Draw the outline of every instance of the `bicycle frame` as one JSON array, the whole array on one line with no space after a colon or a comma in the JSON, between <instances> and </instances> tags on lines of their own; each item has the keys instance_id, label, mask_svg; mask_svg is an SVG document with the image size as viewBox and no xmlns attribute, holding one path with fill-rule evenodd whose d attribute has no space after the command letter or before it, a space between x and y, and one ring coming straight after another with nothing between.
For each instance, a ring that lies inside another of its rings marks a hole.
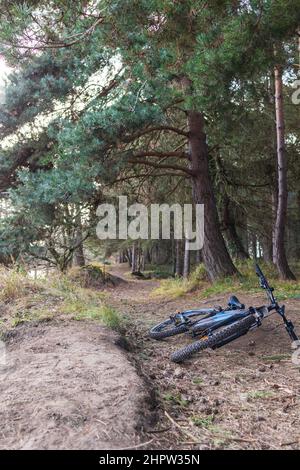
<instances>
[{"instance_id":1,"label":"bicycle frame","mask_svg":"<svg viewBox=\"0 0 300 470\"><path fill-rule=\"evenodd\" d=\"M190 325L194 324L190 321L191 318L199 316L210 315L217 313L217 310L213 308L210 308L206 309L197 309L187 310L182 312L178 312L174 315L170 315L170 319L174 321L175 325L186 324Z\"/></svg>"},{"instance_id":2,"label":"bicycle frame","mask_svg":"<svg viewBox=\"0 0 300 470\"><path fill-rule=\"evenodd\" d=\"M191 330L192 335L196 336L203 333L209 334L218 328L222 327L239 320L250 314L250 309L243 309L241 310L232 310L222 311L217 313L212 317L205 318L198 321L194 324Z\"/></svg>"}]
</instances>

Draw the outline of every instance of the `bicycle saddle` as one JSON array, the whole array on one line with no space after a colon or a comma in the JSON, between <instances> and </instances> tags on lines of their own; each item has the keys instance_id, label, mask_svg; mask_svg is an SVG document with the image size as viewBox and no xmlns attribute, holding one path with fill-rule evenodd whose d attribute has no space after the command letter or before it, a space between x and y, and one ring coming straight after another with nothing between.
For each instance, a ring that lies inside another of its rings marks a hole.
<instances>
[{"instance_id":1,"label":"bicycle saddle","mask_svg":"<svg viewBox=\"0 0 300 470\"><path fill-rule=\"evenodd\" d=\"M236 296L231 296L228 302L228 306L233 309L244 309L245 307L245 305L240 303L240 302Z\"/></svg>"}]
</instances>

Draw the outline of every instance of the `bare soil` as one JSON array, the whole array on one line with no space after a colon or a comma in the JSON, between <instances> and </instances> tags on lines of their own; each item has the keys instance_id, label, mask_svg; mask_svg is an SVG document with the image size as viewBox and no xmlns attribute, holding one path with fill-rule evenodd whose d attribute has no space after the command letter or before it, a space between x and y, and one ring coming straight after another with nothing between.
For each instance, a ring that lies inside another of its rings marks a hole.
<instances>
[{"instance_id":1,"label":"bare soil","mask_svg":"<svg viewBox=\"0 0 300 470\"><path fill-rule=\"evenodd\" d=\"M300 400L300 367L293 363L291 357L293 350L287 333L280 318L275 315L270 316L260 328L215 351L209 350L200 353L181 365L176 365L169 360L170 354L192 340L189 336L181 335L158 342L148 338L148 329L178 310L204 306L227 305L228 295L197 301L197 292L188 294L183 298L172 300L151 297L151 292L158 281L135 280L128 283L125 289L121 287L111 295L110 302L129 318L132 326L128 331L129 337L137 346L134 356L139 365L141 372L151 383L156 392L156 397L160 418L155 428L145 433L145 440L150 437L154 438L149 448L167 449L300 449L300 424L299 420ZM299 335L300 329L300 299L285 301L288 316L294 323ZM263 293L258 295L237 294L240 300L248 306L264 304L266 300ZM114 269L120 277L128 268L119 266Z\"/></svg>"},{"instance_id":2,"label":"bare soil","mask_svg":"<svg viewBox=\"0 0 300 470\"><path fill-rule=\"evenodd\" d=\"M1 423L0 442L0 449L111 449L131 447L140 442L138 431L141 424L141 417L147 392L133 365L129 362L125 352L117 344L119 340L118 335L92 322L70 322L59 321L32 324L18 327L11 332L6 339L7 347L7 365L0 368L1 381L0 388L0 419Z\"/></svg>"},{"instance_id":3,"label":"bare soil","mask_svg":"<svg viewBox=\"0 0 300 470\"><path fill-rule=\"evenodd\" d=\"M177 300L154 298L151 291L159 284L156 280L134 279L126 274L128 266L112 267L111 273L127 280L112 289L107 289L108 302L127 318L127 331L124 338L94 322L73 322L62 320L17 326L7 337L7 366L0 366L1 420L0 449L119 449L140 447L146 449L300 449L299 407L300 403L300 368L291 361L291 343L279 317L273 316L267 319L261 328L216 351L204 351L182 365L176 365L169 360L170 353L192 340L186 334L158 342L148 338L149 328L179 309L226 304L229 295L201 300L197 299L197 291ZM299 300L286 301L288 315L293 321L300 332ZM249 305L263 304L266 300L263 295L238 295L241 301Z\"/></svg>"}]
</instances>

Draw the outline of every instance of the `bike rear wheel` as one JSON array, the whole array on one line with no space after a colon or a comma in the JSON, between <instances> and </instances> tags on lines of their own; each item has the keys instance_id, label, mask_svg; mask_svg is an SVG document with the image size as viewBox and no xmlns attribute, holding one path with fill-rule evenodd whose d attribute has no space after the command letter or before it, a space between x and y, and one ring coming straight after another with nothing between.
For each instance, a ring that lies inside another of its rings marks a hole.
<instances>
[{"instance_id":1,"label":"bike rear wheel","mask_svg":"<svg viewBox=\"0 0 300 470\"><path fill-rule=\"evenodd\" d=\"M154 339L158 340L169 337L177 335L188 331L189 327L185 324L181 324L177 326L175 324L171 319L169 319L162 322L152 328L149 332L149 336Z\"/></svg>"},{"instance_id":2,"label":"bike rear wheel","mask_svg":"<svg viewBox=\"0 0 300 470\"><path fill-rule=\"evenodd\" d=\"M203 318L207 315L211 315L216 312L215 308L209 308L207 309L199 309L187 310L182 312L182 316L185 320L185 323L181 318L181 322L176 325L176 320L177 314L162 322L154 326L149 332L150 337L157 340L165 338L179 334L189 331L192 325L197 323L196 318L199 317ZM200 332L200 329L197 330Z\"/></svg>"},{"instance_id":3,"label":"bike rear wheel","mask_svg":"<svg viewBox=\"0 0 300 470\"><path fill-rule=\"evenodd\" d=\"M249 315L243 319L222 328L218 330L214 333L207 337L199 340L177 351L171 355L171 360L177 363L182 362L198 352L204 350L208 348L214 349L222 345L232 341L245 334L249 331L250 327L253 326L256 321L254 315Z\"/></svg>"}]
</instances>

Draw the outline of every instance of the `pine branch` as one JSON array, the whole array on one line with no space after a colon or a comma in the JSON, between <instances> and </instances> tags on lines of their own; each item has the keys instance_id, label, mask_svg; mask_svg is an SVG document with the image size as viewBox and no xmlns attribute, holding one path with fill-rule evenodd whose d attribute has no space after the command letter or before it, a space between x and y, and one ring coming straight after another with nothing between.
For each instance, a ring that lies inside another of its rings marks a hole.
<instances>
[{"instance_id":1,"label":"pine branch","mask_svg":"<svg viewBox=\"0 0 300 470\"><path fill-rule=\"evenodd\" d=\"M130 158L127 162L134 164L141 164L150 166L159 169L164 169L177 170L189 175L189 176L193 176L194 172L186 167L174 164L161 164L150 161L143 159L139 159Z\"/></svg>"},{"instance_id":2,"label":"pine branch","mask_svg":"<svg viewBox=\"0 0 300 470\"><path fill-rule=\"evenodd\" d=\"M161 173L157 173L152 172L148 173L143 173L136 175L132 175L119 178L107 184L106 186L112 186L110 185L128 181L132 179L147 178L154 178L170 176L178 177L179 176L183 178L189 176L185 175L180 175L177 173L167 172Z\"/></svg>"},{"instance_id":3,"label":"pine branch","mask_svg":"<svg viewBox=\"0 0 300 470\"><path fill-rule=\"evenodd\" d=\"M72 46L76 44L86 37L91 35L94 31L97 25L98 25L104 21L104 17L100 17L84 32L72 35L66 39L67 41L73 37L76 38L68 42L46 42L43 44L31 46L30 45L12 44L2 42L3 45L10 46L20 49L31 50L57 49L58 48L67 48Z\"/></svg>"},{"instance_id":4,"label":"pine branch","mask_svg":"<svg viewBox=\"0 0 300 470\"><path fill-rule=\"evenodd\" d=\"M153 151L149 150L149 151L140 152L133 154L133 158L155 157L158 158L176 158L187 159L188 157L187 153L183 152L175 152L177 151L169 152L165 152Z\"/></svg>"},{"instance_id":5,"label":"pine branch","mask_svg":"<svg viewBox=\"0 0 300 470\"><path fill-rule=\"evenodd\" d=\"M165 126L158 126L146 129L140 132L134 134L127 139L124 139L128 142L130 142L145 135L153 132L166 131L173 132L179 135L181 135L185 137L188 137L188 132L183 131L183 130L173 126L169 126L163 125Z\"/></svg>"}]
</instances>

